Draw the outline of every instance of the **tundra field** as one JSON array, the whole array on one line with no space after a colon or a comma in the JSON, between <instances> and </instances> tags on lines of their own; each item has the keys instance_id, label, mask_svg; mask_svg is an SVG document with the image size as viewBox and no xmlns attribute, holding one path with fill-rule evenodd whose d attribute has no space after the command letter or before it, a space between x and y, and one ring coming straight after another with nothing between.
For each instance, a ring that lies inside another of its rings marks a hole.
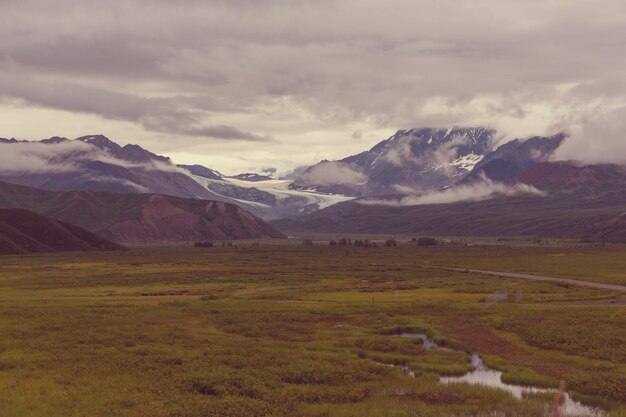
<instances>
[{"instance_id":1,"label":"tundra field","mask_svg":"<svg viewBox=\"0 0 626 417\"><path fill-rule=\"evenodd\" d=\"M555 389L563 379L571 398L610 417L626 417L626 293L570 284L499 277L467 271L471 269L525 273L626 285L626 245L601 247L565 242L546 244L498 242L421 247L403 240L395 247L372 248L329 246L327 240L304 246L298 241L244 242L235 247L194 248L189 245L133 248L126 252L8 256L0 257L0 416L5 417L210 417L296 416L300 417L449 416L548 416L553 392L524 393L522 401L504 390L463 383L442 383L441 378L461 376L471 371L471 353L478 354L489 368L502 372L504 383Z\"/></svg>"}]
</instances>

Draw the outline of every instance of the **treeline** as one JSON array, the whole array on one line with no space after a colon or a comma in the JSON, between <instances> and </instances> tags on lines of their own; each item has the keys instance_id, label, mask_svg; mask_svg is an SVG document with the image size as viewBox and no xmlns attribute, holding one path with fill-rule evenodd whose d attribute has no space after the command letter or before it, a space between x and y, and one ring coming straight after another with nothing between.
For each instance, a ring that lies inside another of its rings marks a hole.
<instances>
[{"instance_id":1,"label":"treeline","mask_svg":"<svg viewBox=\"0 0 626 417\"><path fill-rule=\"evenodd\" d=\"M217 246L214 242L208 241L204 241L200 242L196 242L194 243L194 247L199 248L211 248L215 246ZM233 244L233 242L228 241L229 242L225 241L221 242L221 247L232 247L237 248L240 246L237 244ZM252 247L258 247L260 246L259 242L255 242L250 245Z\"/></svg>"},{"instance_id":2,"label":"treeline","mask_svg":"<svg viewBox=\"0 0 626 417\"><path fill-rule=\"evenodd\" d=\"M379 246L392 247L398 246L398 241L395 239L389 239L383 242L378 242L368 239L360 239L342 238L337 240L331 239L328 243L329 246L348 247L354 247L375 248ZM439 244L437 239L430 237L421 237L419 238L412 238L409 242L417 245L418 246L435 246ZM307 246L311 246L315 244L312 239L303 239L303 245Z\"/></svg>"}]
</instances>

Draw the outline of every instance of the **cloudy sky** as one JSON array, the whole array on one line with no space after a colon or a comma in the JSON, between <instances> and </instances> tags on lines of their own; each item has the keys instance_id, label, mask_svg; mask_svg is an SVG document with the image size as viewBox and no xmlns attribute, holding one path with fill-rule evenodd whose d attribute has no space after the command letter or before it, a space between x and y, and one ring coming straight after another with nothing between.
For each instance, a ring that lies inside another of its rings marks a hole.
<instances>
[{"instance_id":1,"label":"cloudy sky","mask_svg":"<svg viewBox=\"0 0 626 417\"><path fill-rule=\"evenodd\" d=\"M594 160L626 159L626 101L626 4L621 0L471 0L312 0L131 0L112 2L89 0L1 0L0 5L0 137L39 139L56 135L70 138L100 132L122 144L136 143L183 163L201 163L228 173L274 167L282 170L360 152L400 129L426 126L487 125L516 138L568 129L574 138L560 151L564 159L581 155Z\"/></svg>"}]
</instances>

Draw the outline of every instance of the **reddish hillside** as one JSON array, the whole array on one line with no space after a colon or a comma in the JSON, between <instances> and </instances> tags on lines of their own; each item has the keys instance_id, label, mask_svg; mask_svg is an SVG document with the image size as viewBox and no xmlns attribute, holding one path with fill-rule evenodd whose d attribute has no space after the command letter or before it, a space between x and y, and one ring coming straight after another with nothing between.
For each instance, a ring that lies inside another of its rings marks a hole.
<instances>
[{"instance_id":1,"label":"reddish hillside","mask_svg":"<svg viewBox=\"0 0 626 417\"><path fill-rule=\"evenodd\" d=\"M606 164L602 165L579 165L572 162L561 161L557 162L547 162L535 164L522 173L517 180L543 190L566 191L594 187L612 185L626 185L626 170L623 166Z\"/></svg>"},{"instance_id":2,"label":"reddish hillside","mask_svg":"<svg viewBox=\"0 0 626 417\"><path fill-rule=\"evenodd\" d=\"M21 209L0 209L0 254L17 254L33 252L95 251L102 251L121 250L123 247L103 239L79 227L50 219L30 211Z\"/></svg>"},{"instance_id":3,"label":"reddish hillside","mask_svg":"<svg viewBox=\"0 0 626 417\"><path fill-rule=\"evenodd\" d=\"M9 208L16 207L28 209L53 218L82 227L104 238L118 242L140 242L173 241L279 238L284 235L257 217L235 205L221 202L148 194L107 193L81 191L59 192L43 190L0 182L0 208Z\"/></svg>"},{"instance_id":4,"label":"reddish hillside","mask_svg":"<svg viewBox=\"0 0 626 417\"><path fill-rule=\"evenodd\" d=\"M112 223L99 233L103 237L119 242L176 241L240 239L273 238L285 237L259 218L235 205L221 202L177 198L159 195L149 195L140 207L129 217Z\"/></svg>"}]
</instances>

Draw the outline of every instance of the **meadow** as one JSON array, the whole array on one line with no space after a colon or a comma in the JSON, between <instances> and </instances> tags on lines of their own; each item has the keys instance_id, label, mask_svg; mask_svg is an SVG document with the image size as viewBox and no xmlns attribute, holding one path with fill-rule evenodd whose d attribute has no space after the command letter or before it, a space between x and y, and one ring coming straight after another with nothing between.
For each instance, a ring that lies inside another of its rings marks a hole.
<instances>
[{"instance_id":1,"label":"meadow","mask_svg":"<svg viewBox=\"0 0 626 417\"><path fill-rule=\"evenodd\" d=\"M129 417L215 417L298 416L306 417L513 416L546 416L552 396L532 395L520 401L500 390L462 384L440 385L441 376L459 376L471 370L469 353L478 352L489 366L503 372L503 380L517 384L556 388L563 379L574 398L606 410L611 417L626 417L626 298L626 294L556 283L526 281L437 268L443 266L533 273L626 284L626 247L617 245L599 247L568 242L549 244L497 242L420 247L403 240L395 247L364 248L329 246L327 240L304 246L299 241L241 242L232 247L194 248L189 245L134 248L118 253L29 255L0 257L0 417L122 416ZM422 333L446 349L427 350L421 340L398 337L401 332ZM493 293L506 289L508 296L496 303L486 302Z\"/></svg>"}]
</instances>

